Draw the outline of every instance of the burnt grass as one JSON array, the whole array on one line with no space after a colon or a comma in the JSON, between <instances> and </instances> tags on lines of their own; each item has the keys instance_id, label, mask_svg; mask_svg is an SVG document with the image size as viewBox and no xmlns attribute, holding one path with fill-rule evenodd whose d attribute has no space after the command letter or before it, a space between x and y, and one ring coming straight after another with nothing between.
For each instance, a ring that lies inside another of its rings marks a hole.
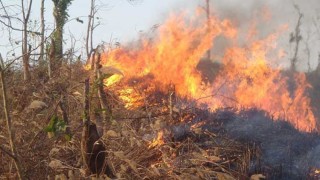
<instances>
[{"instance_id":1,"label":"burnt grass","mask_svg":"<svg viewBox=\"0 0 320 180\"><path fill-rule=\"evenodd\" d=\"M132 110L126 110L114 91L121 88L121 84L112 90L108 90L108 96L113 105L113 121L108 125L109 133L100 138L104 145L111 169L116 177L124 179L177 179L181 178L192 179L249 179L251 175L262 174L268 179L318 179L320 174L315 174L315 170L320 168L320 136L316 133L307 133L299 132L284 120L275 120L265 112L255 109L242 109L226 108L217 110L213 112L204 107L196 107L193 101L185 98L177 97L176 109L170 116L168 105L168 91L151 91L146 97L148 104ZM91 74L83 71L80 64L65 68L62 74L50 80L43 76L40 70L35 69L32 82L24 83L20 73L11 71L6 77L8 89L10 113L12 117L15 134L15 141L24 171L28 179L52 179L56 178L79 179L92 179L97 175L84 176L81 160L80 141L82 128L83 106L83 80ZM62 116L62 112L57 107L62 93L66 93L68 98L68 107L69 125L72 136L70 141L66 140L62 134L58 134L54 137L50 137L44 130L53 115ZM16 179L15 169L9 169L13 164L9 157L0 151L0 179ZM309 81L315 88L309 92L315 109L319 109L319 74L313 72L308 74ZM4 121L0 121L0 143L8 148L7 136ZM38 109L30 109L29 105L36 100L44 102L48 106ZM148 86L143 80L134 78L130 80L137 87L144 88ZM150 144L156 139L159 132L163 132L162 143L151 147ZM97 97L93 96L91 100L93 104L97 101ZM4 119L3 112L0 112L0 119ZM216 75L211 72L212 78ZM4 108L1 102L0 109Z\"/></svg>"},{"instance_id":2,"label":"burnt grass","mask_svg":"<svg viewBox=\"0 0 320 180\"><path fill-rule=\"evenodd\" d=\"M214 118L223 124L218 132L223 134L230 138L249 145L258 149L258 151L255 157L251 162L249 169L249 173L255 174L260 173L266 175L267 179L305 179L310 178L311 171L320 167L320 141L319 134L315 133L304 133L300 132L284 120L272 120L266 113L256 109L242 110L237 113L233 111L223 109L213 113L213 118L210 118L209 122L202 126L203 130L207 129L210 131L218 131L210 126L210 122Z\"/></svg>"}]
</instances>

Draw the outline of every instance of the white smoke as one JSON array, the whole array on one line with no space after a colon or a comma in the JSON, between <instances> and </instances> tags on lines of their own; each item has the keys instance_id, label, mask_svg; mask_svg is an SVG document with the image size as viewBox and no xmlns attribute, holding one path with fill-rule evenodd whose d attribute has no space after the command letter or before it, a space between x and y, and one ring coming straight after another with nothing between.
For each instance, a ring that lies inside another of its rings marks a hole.
<instances>
[{"instance_id":1,"label":"white smoke","mask_svg":"<svg viewBox=\"0 0 320 180\"><path fill-rule=\"evenodd\" d=\"M288 30L281 35L278 41L278 47L284 49L286 53L286 57L284 57L285 63L279 62L280 65L289 66L289 59L293 57L294 43L289 44L290 33L294 32L299 16L298 11L294 6L298 7L303 16L301 26L300 25L302 40L300 43L298 55L298 63L297 65L299 70L307 70L308 58L310 59L310 64L312 69L315 69L318 64L318 55L320 52L320 0L310 0L306 1L302 0L270 0L266 1L258 0L210 0L213 13L219 17L231 19L240 31L240 35L246 36L245 35L250 27L255 22L258 32L258 37L262 38L271 33L275 32L279 26L286 24L288 25ZM269 12L270 19L266 20L264 16L264 12ZM220 50L218 46L218 50L213 52L219 52ZM309 54L308 56L307 45L309 50Z\"/></svg>"}]
</instances>

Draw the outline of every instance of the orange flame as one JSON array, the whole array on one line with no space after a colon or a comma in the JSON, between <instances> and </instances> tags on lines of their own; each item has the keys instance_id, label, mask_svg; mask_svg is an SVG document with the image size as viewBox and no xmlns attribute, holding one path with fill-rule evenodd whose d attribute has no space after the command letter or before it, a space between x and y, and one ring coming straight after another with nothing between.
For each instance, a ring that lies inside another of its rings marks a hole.
<instances>
[{"instance_id":1,"label":"orange flame","mask_svg":"<svg viewBox=\"0 0 320 180\"><path fill-rule=\"evenodd\" d=\"M236 45L238 37L238 32L229 20L220 21L216 18L212 17L210 20L210 28L207 27L206 18L202 16L189 20L182 15L172 16L159 28L157 38L141 38L139 45L128 47L114 49L102 55L102 64L106 66L112 66L121 70L124 74L124 79L128 79L132 77L141 77L152 74L153 78L149 83L158 85L157 87L164 89L168 84L174 84L176 93L182 96L198 100L197 103L205 103L213 110L218 108L231 106L235 107L258 108L267 111L277 119L283 118L289 121L297 128L302 131L312 131L316 129L316 119L312 111L310 100L306 95L306 90L311 87L306 80L305 74L301 73L293 73L292 77L285 75L284 71L276 67L272 67L268 62L275 61L278 57L279 52L284 52L278 49L276 44L277 38L286 27L280 29L278 33L271 34L264 39L258 40L253 40L257 32L253 27L248 36L246 47L240 47ZM213 40L219 36L223 36L230 39L234 45L226 50L222 61L222 69L212 84L204 84L200 72L195 68L207 50L213 47ZM128 102L128 106L134 106L130 95L133 91L128 87L121 92L122 99ZM115 77L107 85L111 85L120 80ZM295 84L295 88L289 88L289 81Z\"/></svg>"},{"instance_id":2,"label":"orange flame","mask_svg":"<svg viewBox=\"0 0 320 180\"><path fill-rule=\"evenodd\" d=\"M165 143L164 140L164 133L163 131L159 131L156 138L149 144L149 148L160 146L164 144Z\"/></svg>"}]
</instances>

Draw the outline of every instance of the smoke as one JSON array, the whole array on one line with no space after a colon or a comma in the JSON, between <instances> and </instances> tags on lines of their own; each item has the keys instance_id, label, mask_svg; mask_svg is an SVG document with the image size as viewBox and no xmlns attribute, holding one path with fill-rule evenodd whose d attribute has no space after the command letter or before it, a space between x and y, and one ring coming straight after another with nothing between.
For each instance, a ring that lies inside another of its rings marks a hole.
<instances>
[{"instance_id":1,"label":"smoke","mask_svg":"<svg viewBox=\"0 0 320 180\"><path fill-rule=\"evenodd\" d=\"M315 168L320 169L320 140L318 135L302 133L295 129L286 122L284 121L273 121L262 112L255 110L248 110L240 113L240 118L233 118L226 123L224 127L230 136L231 137L240 141L247 142L252 142L259 145L261 151L260 164L254 163L252 170L260 169L264 173L269 176L268 179L302 179L306 178L306 175L310 173L310 169ZM281 168L281 172L275 172L280 170Z\"/></svg>"},{"instance_id":2,"label":"smoke","mask_svg":"<svg viewBox=\"0 0 320 180\"><path fill-rule=\"evenodd\" d=\"M297 179L306 179L311 174L315 172L315 169L320 169L320 140L318 134L306 133L302 133L297 130L287 122L282 120L275 121L264 112L256 109L243 110L237 113L231 109L222 109L212 112L198 109L196 112L197 115L193 121L189 124L176 125L170 128L174 136L174 139L179 140L184 139L192 134L190 127L194 124L204 124L199 127L204 131L207 130L238 141L259 148L255 152L256 157L252 159L248 174L261 174L266 175L267 179L288 179L292 180ZM222 126L218 126L219 122Z\"/></svg>"},{"instance_id":3,"label":"smoke","mask_svg":"<svg viewBox=\"0 0 320 180\"><path fill-rule=\"evenodd\" d=\"M300 27L302 39L299 46L298 57L298 69L305 71L308 69L308 61L310 61L311 69L315 69L318 63L318 55L320 51L320 30L320 4L318 0L311 0L307 2L302 0L281 0L283 1L275 0L264 1L250 0L243 1L241 0L226 1L220 0L211 0L212 11L214 14L222 19L231 19L233 23L239 30L239 37L238 41L245 47L248 31L254 26L256 27L257 33L255 34L256 38L262 38L277 31L279 27L287 25L287 30L281 34L278 40L277 47L278 49L283 48L285 56L280 61L276 62L277 65L288 68L290 59L293 57L295 44L293 43L289 43L290 35L295 30L299 15L295 6L299 8L300 12L303 14L302 23ZM216 41L216 45L212 50L214 55L221 56L221 52L230 44L224 39L219 39Z\"/></svg>"}]
</instances>

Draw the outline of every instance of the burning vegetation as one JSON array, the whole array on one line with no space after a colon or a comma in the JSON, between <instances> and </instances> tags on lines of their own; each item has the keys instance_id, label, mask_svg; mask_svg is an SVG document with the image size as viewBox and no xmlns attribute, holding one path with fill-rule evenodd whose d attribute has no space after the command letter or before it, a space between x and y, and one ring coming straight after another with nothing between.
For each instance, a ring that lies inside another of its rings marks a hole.
<instances>
[{"instance_id":1,"label":"burning vegetation","mask_svg":"<svg viewBox=\"0 0 320 180\"><path fill-rule=\"evenodd\" d=\"M277 38L287 31L287 25L279 26L275 32L264 37L258 36L257 26L252 26L246 35L241 34L231 20L222 20L214 16L206 16L198 9L191 17L188 13L173 14L151 34L144 34L137 41L125 46L111 47L106 45L95 48L86 65L78 62L69 66L63 66L59 77L50 78L47 82L37 82L27 87L18 83L16 75L8 77L14 84L9 86L9 97L17 98L9 105L17 109L11 113L13 118L20 119L21 123L15 122L16 129L37 129L32 132L26 130L16 138L17 152L22 163L23 175L30 178L67 179L219 179L320 179L320 157L319 118L320 98L319 69L309 73L302 72L277 66L275 62L283 60L283 50L277 44ZM11 170L10 157L3 155L11 153L0 153L0 178L16 179L18 175ZM228 46L218 55L208 49L215 49L219 44L219 38L227 42ZM270 14L265 9L265 19L269 19ZM32 117L33 122L28 124L28 117ZM0 143L5 142L0 133ZM1 133L5 129L0 125ZM32 92L32 97L25 96ZM63 67L68 70L64 74ZM240 43L244 38L245 44Z\"/></svg>"},{"instance_id":2,"label":"burning vegetation","mask_svg":"<svg viewBox=\"0 0 320 180\"><path fill-rule=\"evenodd\" d=\"M111 90L112 86L120 81L124 84L128 84L134 78L143 81L144 87L143 91L155 90L154 83L157 90L166 91L167 85L174 85L176 95L195 101L197 105L205 105L213 111L220 108L234 107L239 109L244 108L255 108L263 110L270 114L274 120L285 119L300 131L307 132L317 131L317 124L308 91L312 87L306 78L306 74L298 72L288 72L269 63L279 60L274 55L280 49L276 45L278 35L282 33L283 26L276 32L262 39L256 39L253 34L248 34L247 44L243 47L237 45L237 29L227 20L221 21L213 17L210 18L210 28L208 27L204 17L199 16L193 19L186 18L182 15L172 15L158 30L157 38L146 37L141 39L139 43L131 46L109 50L102 54L102 66L118 68L123 74L123 79L121 75L107 80L106 85ZM223 58L218 62L220 66L212 80L201 72L214 67L205 67L196 69L207 50L215 47L214 40L217 36L222 36L233 42L231 46L225 50ZM127 106L138 107L142 104L131 103L139 98L134 89L134 83L119 92L122 99L128 102ZM254 28L249 32L257 32ZM140 93L140 98L144 97Z\"/></svg>"},{"instance_id":3,"label":"burning vegetation","mask_svg":"<svg viewBox=\"0 0 320 180\"><path fill-rule=\"evenodd\" d=\"M208 179L212 178L225 179L246 179L249 175L271 178L298 178L316 176L311 168L318 167L318 160L308 162L301 160L310 154L318 153L311 150L319 144L318 137L319 128L315 112L317 108L312 106L310 94L313 90L312 85L308 82L306 73L283 69L270 63L280 60L276 55L282 52L277 45L277 37L286 31L286 26L279 27L277 31L261 39L255 37L255 27L248 33L245 46L238 45L237 40L239 35L236 29L228 19L223 21L211 16L209 20L200 15L193 18L188 18L184 15L171 15L166 22L157 29L156 36L142 36L139 41L128 46L111 49L105 48L99 57L102 65L101 71L107 74L116 74L104 80L105 89L117 97L118 101L127 111L127 119L131 119L133 123L140 121L138 131L143 132L140 138L146 141L145 147L148 152L154 152L144 158L153 158L146 167L153 173L144 176L151 178L169 178L194 177ZM224 37L233 43L226 50L221 59L213 63L203 57L209 48L215 47L215 38ZM143 177L140 172L127 163L139 178ZM297 148L303 141L307 142L303 149ZM252 129L241 126L241 122L254 128ZM288 156L276 157L287 153L293 153ZM146 116L137 117L138 111ZM115 114L124 112L115 110ZM122 115L113 115L116 121L118 116ZM264 138L276 138L270 141ZM143 131L152 128L151 132ZM208 66L200 65L207 62ZM133 157L139 156L128 153Z\"/></svg>"}]
</instances>

